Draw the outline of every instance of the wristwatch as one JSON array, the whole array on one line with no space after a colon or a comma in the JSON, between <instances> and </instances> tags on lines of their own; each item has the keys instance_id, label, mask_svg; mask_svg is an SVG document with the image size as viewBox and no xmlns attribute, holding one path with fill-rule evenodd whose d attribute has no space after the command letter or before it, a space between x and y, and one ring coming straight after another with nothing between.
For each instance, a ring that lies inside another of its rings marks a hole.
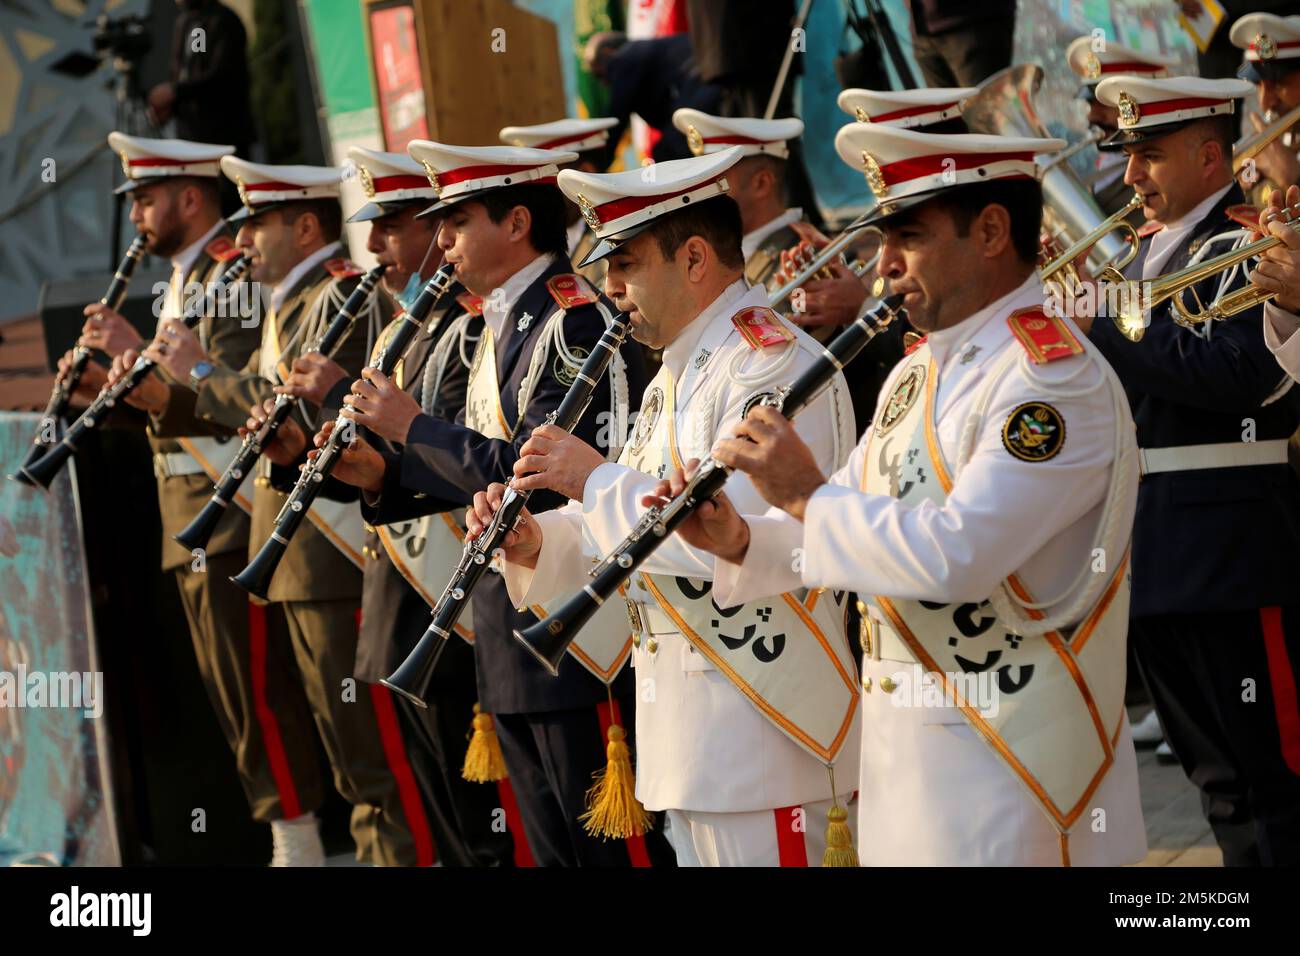
<instances>
[{"instance_id":1,"label":"wristwatch","mask_svg":"<svg viewBox=\"0 0 1300 956\"><path fill-rule=\"evenodd\" d=\"M213 363L204 360L200 360L194 364L189 373L189 382L192 390L197 391L202 383L214 369Z\"/></svg>"}]
</instances>

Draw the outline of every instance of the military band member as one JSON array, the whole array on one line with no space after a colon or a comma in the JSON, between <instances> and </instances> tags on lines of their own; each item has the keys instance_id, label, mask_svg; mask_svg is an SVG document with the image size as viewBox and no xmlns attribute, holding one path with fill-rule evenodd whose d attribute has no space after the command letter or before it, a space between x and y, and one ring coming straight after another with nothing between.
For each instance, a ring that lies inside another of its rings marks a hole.
<instances>
[{"instance_id":1,"label":"military band member","mask_svg":"<svg viewBox=\"0 0 1300 956\"><path fill-rule=\"evenodd\" d=\"M940 135L855 123L840 131L835 144L845 162L864 172L879 204L870 216L885 232L880 270L926 338L897 368L885 387L877 416L844 467L830 475L798 435L798 427L770 408L756 408L713 453L745 474L754 489L741 504L733 477L727 492L680 527L689 541L716 554L714 598L721 609L797 586L854 589L865 604L859 836L864 865L1091 865L1135 862L1146 853L1135 760L1123 704L1128 589L1127 554L1137 478L1131 425L1122 388L1104 361L1068 321L1045 315L1036 263L1042 205L1033 156L1058 150L1063 141L976 135ZM680 468L653 493L667 496L683 485ZM956 158L955 182L943 175L946 158Z\"/></svg>"},{"instance_id":2,"label":"military band member","mask_svg":"<svg viewBox=\"0 0 1300 956\"><path fill-rule=\"evenodd\" d=\"M1268 351L1259 306L1196 329L1177 323L1168 305L1154 309L1140 341L1130 341L1105 317L1092 322L1089 335L1115 369L1132 397L1144 472L1134 532L1132 629L1137 658L1154 698L1169 744L1202 794L1202 804L1228 866L1296 862L1300 816L1300 719L1295 705L1296 658L1284 650L1300 625L1293 569L1300 560L1300 485L1287 464L1287 441L1300 420L1287 380ZM1145 240L1126 274L1132 280L1152 280L1186 266L1212 236L1258 223L1257 210L1244 206L1230 168L1233 102L1250 92L1241 80L1117 77L1098 84L1097 98L1119 109L1119 129L1101 145L1127 154L1126 181L1144 196L1143 215L1164 225ZM1193 286L1201 303L1242 284L1239 276L1223 287L1217 275ZM1250 679L1254 691L1244 697L1242 681Z\"/></svg>"},{"instance_id":3,"label":"military band member","mask_svg":"<svg viewBox=\"0 0 1300 956\"><path fill-rule=\"evenodd\" d=\"M576 152L579 156L570 167L588 172L604 172L610 165L614 144L609 143L610 129L619 124L615 116L583 119L568 119L528 126L510 126L500 129L499 136L503 143L514 146ZM604 271L603 262L593 262L584 267L579 266L596 243L594 234L585 222L577 205L566 201L566 232L568 256L574 266L574 271L583 276L598 290L603 286Z\"/></svg>"},{"instance_id":4,"label":"military band member","mask_svg":"<svg viewBox=\"0 0 1300 956\"><path fill-rule=\"evenodd\" d=\"M510 834L493 826L499 799L494 791L463 779L464 736L477 699L472 646L459 638L444 656L425 709L396 695L395 702L409 759L424 799L438 861L447 866L510 865L513 850ZM430 606L438 595L429 593L421 578L422 565L435 564L439 574L459 558L462 532L436 516L436 522L409 521L366 530L361 617L355 676L374 685L397 669L428 625ZM371 223L367 248L386 269L381 285L403 310L412 305L420 290L443 262L436 244L437 218L416 216L437 198L421 166L407 155L353 147L348 151L369 201L347 221ZM483 324L477 299L456 285L433 311L396 370L395 381L427 414L451 420L464 406L470 358ZM323 402L320 419L333 422L353 381L347 376L340 378ZM310 374L316 367L339 366L318 352L297 358L296 374ZM400 454L400 447L371 433L371 441L390 459ZM305 448L305 436L300 434L292 440ZM386 332L374 346L377 350L386 339Z\"/></svg>"},{"instance_id":5,"label":"military band member","mask_svg":"<svg viewBox=\"0 0 1300 956\"><path fill-rule=\"evenodd\" d=\"M669 540L628 584L629 613L636 636L635 664L639 683L654 690L638 699L638 797L648 809L667 811L679 865L820 865L833 801L843 810L854 788L855 758L858 694L844 623L844 596L792 589L793 593L721 614L710 598L712 572L707 556ZM820 354L820 346L768 308L765 290L744 279L739 210L726 185L746 154L736 147L691 159L660 163L651 182L636 172L603 175L561 172L560 187L589 210L601 242L592 255L608 257L607 288L620 308L632 311L637 341L663 349L663 365L648 391L628 445L616 464L576 437L543 426L534 432L515 467L516 487L556 490L572 500L564 509L525 517L507 554L505 577L512 601L537 603L581 589L589 562L610 552L636 523L645 493L677 462L704 454L716 437L727 432L754 398L797 377ZM834 468L851 447L855 434L846 384L840 374L798 423L822 467ZM499 485L475 496L476 510L468 519L471 534L486 523L503 489ZM741 481L735 491L744 501L755 494Z\"/></svg>"},{"instance_id":6,"label":"military band member","mask_svg":"<svg viewBox=\"0 0 1300 956\"><path fill-rule=\"evenodd\" d=\"M315 341L356 283L360 270L344 258L339 240L342 216L338 199L341 170L327 167L262 165L227 156L221 169L238 184L245 206L230 219L241 223L236 241L253 259L252 279L269 291L269 303L261 322L259 347L240 370L209 365L197 342L178 329L167 352L155 356L172 373L193 383L161 416L163 426L183 413L233 429L246 425L250 408L270 398L277 383L312 407L320 405L337 378L355 374L367 359L367 342L388 313L388 306L373 298L335 354L338 369L320 363L290 375L289 363ZM353 805L351 828L359 860L385 865L432 863L432 848L413 834L428 833L418 793L398 786L410 776L390 695L382 688L354 680L361 585L361 524L354 505L318 502L288 547L268 589L267 626L287 628L303 686L339 792ZM265 447L253 489L250 553L256 553L268 538L298 470L292 466L303 449L272 443ZM348 511L354 514L356 529L345 526ZM327 504L340 504L327 521Z\"/></svg>"},{"instance_id":7,"label":"military band member","mask_svg":"<svg viewBox=\"0 0 1300 956\"><path fill-rule=\"evenodd\" d=\"M301 828L295 821L320 802L323 784L310 743L313 732L306 703L296 681L287 640L266 631L259 610L227 578L241 568L246 557L249 523L246 513L234 507L221 519L203 555L194 555L171 539L198 513L212 489L202 461L228 459L236 444L228 440L233 433L190 419L188 427L167 433L151 418L148 432L154 455L163 532L163 570L175 572L202 679L235 762L254 819L272 824L274 865L304 865L324 857L318 837L298 839ZM171 275L158 312L162 330L202 299L238 251L229 228L220 215L219 161L234 148L182 141L138 138L115 132L109 135L109 147L121 157L127 179L118 191L130 193L132 225L148 237L148 252L171 259ZM122 316L98 304L86 307L89 318L80 342L114 356L113 381L131 367L145 344ZM245 326L234 309L202 318L197 333L215 362L239 368L256 348L259 331ZM161 408L188 383L151 375L126 400L137 409ZM82 391L105 384L105 372L92 362L82 380ZM160 336L157 346L166 349L169 339Z\"/></svg>"},{"instance_id":8,"label":"military band member","mask_svg":"<svg viewBox=\"0 0 1300 956\"><path fill-rule=\"evenodd\" d=\"M816 228L805 222L802 208L788 208L787 163L790 142L803 134L803 122L796 118L770 120L713 116L693 109L678 109L673 115L674 125L687 136L688 145L696 156L711 155L734 147L740 149L742 158L728 174L729 194L739 207L743 227L742 251L745 261L745 279L752 285L773 291L800 270L791 255L825 239ZM852 321L867 299L867 286L838 258L818 276L802 284L800 292L778 306L780 311L820 341L834 335L838 328ZM855 412L869 409L879 384L868 371L874 351L860 356L845 373L853 398ZM899 348L890 357L889 366L902 355Z\"/></svg>"},{"instance_id":9,"label":"military band member","mask_svg":"<svg viewBox=\"0 0 1300 956\"><path fill-rule=\"evenodd\" d=\"M1066 50L1067 62L1082 82L1076 96L1086 104L1088 125L1095 135L1108 136L1118 128L1118 109L1097 100L1096 87L1103 80L1120 74L1151 78L1162 78L1170 75L1170 64L1163 59L1125 46L1086 35L1074 40ZM1123 158L1104 151L1098 151L1096 172L1092 174L1091 184L1096 200L1106 215L1111 215L1126 205L1133 198L1133 190L1125 183ZM1128 220L1136 226L1142 223L1140 212L1135 212Z\"/></svg>"},{"instance_id":10,"label":"military band member","mask_svg":"<svg viewBox=\"0 0 1300 956\"><path fill-rule=\"evenodd\" d=\"M1300 382L1300 313L1300 232L1283 220L1274 223L1267 217L1281 213L1284 200L1280 190L1272 193L1270 205L1261 216L1260 228L1282 240L1282 244L1265 251L1263 259L1252 271L1252 282L1267 291L1276 293L1276 297L1264 306L1264 331L1266 344L1284 370L1294 380ZM1285 204L1294 207L1300 206L1300 187L1292 186L1286 191Z\"/></svg>"},{"instance_id":11,"label":"military band member","mask_svg":"<svg viewBox=\"0 0 1300 956\"><path fill-rule=\"evenodd\" d=\"M1244 51L1243 62L1237 76L1255 85L1259 106L1265 117L1250 115L1244 131L1246 135L1262 130L1269 118L1275 119L1300 105L1300 15L1284 17L1269 13L1253 13L1242 17L1233 23L1229 36L1232 44ZM1300 160L1294 125L1291 130L1263 149L1239 175L1242 187L1248 190L1264 181L1281 188L1300 184Z\"/></svg>"},{"instance_id":12,"label":"military band member","mask_svg":"<svg viewBox=\"0 0 1300 956\"><path fill-rule=\"evenodd\" d=\"M362 437L348 447L333 475L363 489L367 520L378 525L464 508L476 490L508 477L527 437L559 403L613 313L608 303L570 270L565 239L564 198L554 184L560 165L575 161L574 152L514 147L464 147L417 140L407 150L426 170L440 199L429 211L440 216L438 244L462 284L482 301L485 326L475 351L464 409L454 422L428 415L384 377L367 372L345 399L359 423L402 448L396 457L383 456ZM511 635L537 619L535 611L510 602L498 574L486 574L471 600L480 709L490 714L532 859L540 865L643 865L672 858L660 828L626 840L600 840L588 834L581 823L593 774L605 765L605 726L612 721L627 727L634 717L631 679L621 668L632 647L625 623L617 618L611 653L601 667L568 662L554 679ZM637 348L625 345L576 430L588 440L618 447L628 404L639 400L643 384ZM454 568L448 565L428 589L439 593ZM314 439L323 444L328 427Z\"/></svg>"}]
</instances>

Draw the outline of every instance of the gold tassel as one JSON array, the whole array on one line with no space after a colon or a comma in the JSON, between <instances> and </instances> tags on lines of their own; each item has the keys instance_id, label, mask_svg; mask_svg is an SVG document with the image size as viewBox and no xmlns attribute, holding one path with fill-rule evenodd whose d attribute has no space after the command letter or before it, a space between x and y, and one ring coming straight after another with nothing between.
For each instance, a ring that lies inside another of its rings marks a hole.
<instances>
[{"instance_id":1,"label":"gold tassel","mask_svg":"<svg viewBox=\"0 0 1300 956\"><path fill-rule=\"evenodd\" d=\"M847 811L836 803L828 813L828 824L826 832L827 847L823 856L822 867L856 867L860 865L856 850L853 845L852 833L847 822Z\"/></svg>"},{"instance_id":2,"label":"gold tassel","mask_svg":"<svg viewBox=\"0 0 1300 956\"><path fill-rule=\"evenodd\" d=\"M635 796L635 779L624 729L617 724L610 724L607 734L607 766L595 774L596 783L587 793L587 812L578 818L588 833L606 839L612 837L618 839L643 835L653 827L653 818Z\"/></svg>"},{"instance_id":3,"label":"gold tassel","mask_svg":"<svg viewBox=\"0 0 1300 956\"><path fill-rule=\"evenodd\" d=\"M469 782L486 783L496 782L507 778L508 774L498 738L494 728L492 715L482 712L480 706L476 703L473 709L475 715L472 722L473 732L468 748L462 771L462 777Z\"/></svg>"}]
</instances>

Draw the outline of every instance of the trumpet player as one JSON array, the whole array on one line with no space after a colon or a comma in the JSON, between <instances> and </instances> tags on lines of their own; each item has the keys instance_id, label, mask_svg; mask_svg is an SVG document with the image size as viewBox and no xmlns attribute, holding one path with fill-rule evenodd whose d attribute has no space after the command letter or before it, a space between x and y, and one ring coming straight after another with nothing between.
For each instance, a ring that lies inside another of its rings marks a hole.
<instances>
[{"instance_id":1,"label":"trumpet player","mask_svg":"<svg viewBox=\"0 0 1300 956\"><path fill-rule=\"evenodd\" d=\"M1253 13L1242 17L1233 24L1230 34L1232 44L1243 51L1243 62L1237 76L1254 84L1263 118L1252 114L1247 120L1256 135L1267 128L1270 118L1281 116L1300 106L1300 15L1284 17L1269 13ZM1262 181L1284 189L1291 185L1300 185L1300 163L1295 142L1288 139L1294 135L1295 123L1290 130L1282 131L1273 140L1244 165L1239 174L1243 187L1249 189Z\"/></svg>"},{"instance_id":2,"label":"trumpet player","mask_svg":"<svg viewBox=\"0 0 1300 956\"><path fill-rule=\"evenodd\" d=\"M340 168L264 165L227 157L222 172L238 185L243 205L230 219L240 224L236 240L253 261L252 278L269 291L269 305L261 317L259 346L240 370L212 364L196 337L174 328L168 349L145 352L190 386L158 414L164 426L187 415L233 429L247 425L251 406L261 406L279 383L312 407L320 404L345 369L359 370L365 359L368 322L379 323L389 307L374 300L335 354L338 370L320 361L305 366L295 363L356 284L361 271L341 254ZM405 800L396 782L409 776L391 703L385 690L359 682L351 693L358 637L357 616L361 593L360 542L310 526L294 538L270 587L263 617L268 634L287 633L300 683L340 794L352 805L351 828L358 860L379 865L410 865L421 861L411 827L425 828L419 799ZM256 553L270 534L305 447L304 422L283 426L266 446L253 485L250 554ZM300 865L322 865L314 813L324 793L316 789L306 792L290 841ZM308 738L287 744L298 749L280 770L297 785L298 767L316 759Z\"/></svg>"},{"instance_id":3,"label":"trumpet player","mask_svg":"<svg viewBox=\"0 0 1300 956\"><path fill-rule=\"evenodd\" d=\"M1143 471L1133 538L1132 643L1173 752L1201 791L1204 810L1228 865L1295 863L1300 857L1300 720L1294 692L1299 657L1286 651L1300 627L1294 570L1300 560L1300 485L1287 464L1287 441L1300 420L1264 338L1261 307L1250 308L1224 321L1192 328L1176 322L1167 307L1158 307L1138 342L1124 336L1109 319L1079 320L1131 393ZM1125 272L1128 279L1154 281L1184 268L1213 236L1259 222L1231 176L1232 108L1250 89L1243 81L1121 76L1101 81L1096 96L1119 111L1119 129L1101 145L1127 154L1126 182L1143 196L1143 214L1162 226L1142 240L1138 255ZM1193 283L1198 300L1208 304L1219 292L1217 275Z\"/></svg>"},{"instance_id":4,"label":"trumpet player","mask_svg":"<svg viewBox=\"0 0 1300 956\"><path fill-rule=\"evenodd\" d=\"M1118 109L1098 100L1095 87L1104 79L1118 75L1131 75L1162 79L1170 75L1169 64L1161 58L1119 44L1100 40L1090 34L1075 39L1066 50L1067 61L1081 82L1076 98L1086 103L1089 127L1100 136L1109 136L1118 129ZM1093 191L1098 204L1108 216L1125 206L1132 196L1132 190L1124 180L1124 157L1099 150L1097 161L1098 165ZM1140 213L1135 213L1132 222L1136 225L1140 223Z\"/></svg>"}]
</instances>

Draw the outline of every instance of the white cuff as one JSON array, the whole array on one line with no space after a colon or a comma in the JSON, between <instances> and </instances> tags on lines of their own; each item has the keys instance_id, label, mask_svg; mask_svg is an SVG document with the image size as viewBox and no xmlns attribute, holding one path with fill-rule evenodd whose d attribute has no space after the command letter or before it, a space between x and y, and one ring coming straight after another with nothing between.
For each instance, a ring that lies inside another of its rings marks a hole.
<instances>
[{"instance_id":1,"label":"white cuff","mask_svg":"<svg viewBox=\"0 0 1300 956\"><path fill-rule=\"evenodd\" d=\"M501 562L502 574L512 604L516 607L537 605L580 589L586 580L584 570L588 563L582 557L582 544L581 522L577 515L554 510L534 516L544 540L534 569L511 562Z\"/></svg>"},{"instance_id":2,"label":"white cuff","mask_svg":"<svg viewBox=\"0 0 1300 956\"><path fill-rule=\"evenodd\" d=\"M783 512L774 509L765 516L744 516L750 530L750 540L743 564L738 564L718 558L715 562L712 596L721 608L735 607L757 599L794 590L801 585L800 569L805 560L802 554L804 527L798 520Z\"/></svg>"}]
</instances>

